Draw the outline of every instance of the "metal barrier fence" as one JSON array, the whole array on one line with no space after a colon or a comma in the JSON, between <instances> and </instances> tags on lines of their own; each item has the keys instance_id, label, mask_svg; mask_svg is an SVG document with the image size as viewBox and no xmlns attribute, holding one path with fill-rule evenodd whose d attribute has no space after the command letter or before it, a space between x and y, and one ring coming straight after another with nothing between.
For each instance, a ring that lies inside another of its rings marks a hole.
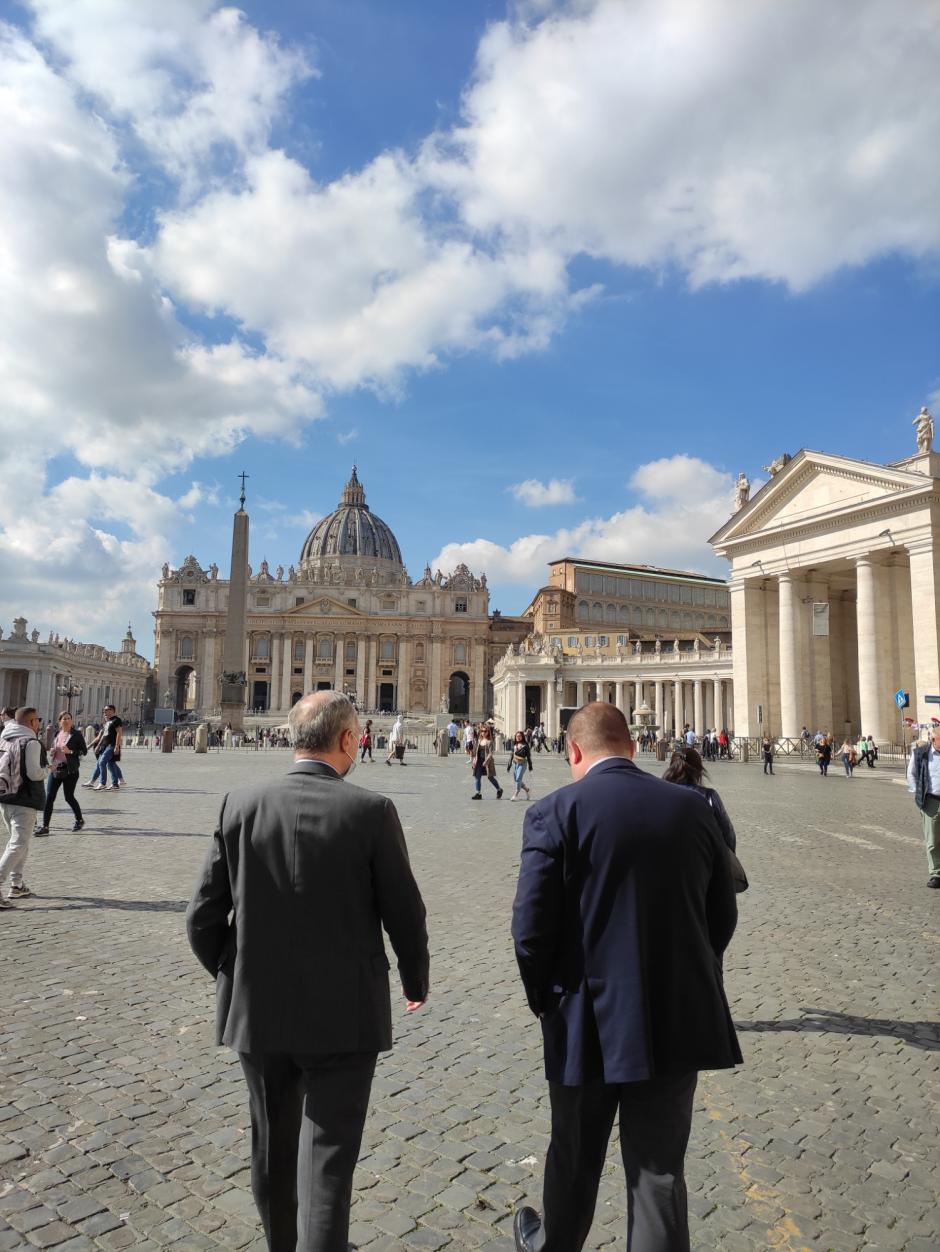
<instances>
[{"instance_id":1,"label":"metal barrier fence","mask_svg":"<svg viewBox=\"0 0 940 1252\"><path fill-rule=\"evenodd\" d=\"M781 738L773 740L775 759L798 761L805 761L816 764L817 756L813 740ZM735 760L739 761L747 759L760 762L762 751L762 737L736 737L732 739ZM910 745L895 743L877 743L876 760L899 765L906 764L910 751ZM832 757L834 763L839 759L838 749L842 745L834 743Z\"/></svg>"}]
</instances>

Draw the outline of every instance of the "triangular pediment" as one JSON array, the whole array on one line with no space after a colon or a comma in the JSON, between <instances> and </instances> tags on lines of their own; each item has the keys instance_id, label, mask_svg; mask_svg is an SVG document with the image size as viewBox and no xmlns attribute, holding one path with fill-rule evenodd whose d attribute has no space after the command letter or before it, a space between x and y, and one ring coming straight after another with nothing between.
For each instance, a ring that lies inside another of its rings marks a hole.
<instances>
[{"instance_id":1,"label":"triangular pediment","mask_svg":"<svg viewBox=\"0 0 940 1252\"><path fill-rule=\"evenodd\" d=\"M357 606L351 605L329 593L320 593L313 595L302 604L296 606L286 611L286 615L296 618L314 618L341 615L345 617L353 616L368 617L367 613Z\"/></svg>"},{"instance_id":2,"label":"triangular pediment","mask_svg":"<svg viewBox=\"0 0 940 1252\"><path fill-rule=\"evenodd\" d=\"M764 533L799 528L821 518L850 513L899 497L905 497L933 489L934 480L922 473L802 449L782 470L768 480L752 498L709 541L718 547Z\"/></svg>"}]
</instances>

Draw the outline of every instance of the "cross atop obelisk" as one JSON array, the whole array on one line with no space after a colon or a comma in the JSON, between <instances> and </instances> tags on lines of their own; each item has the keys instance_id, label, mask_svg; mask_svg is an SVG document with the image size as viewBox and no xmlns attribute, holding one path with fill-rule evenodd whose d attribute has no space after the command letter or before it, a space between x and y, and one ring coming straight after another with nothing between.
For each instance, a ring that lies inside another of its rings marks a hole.
<instances>
[{"instance_id":1,"label":"cross atop obelisk","mask_svg":"<svg viewBox=\"0 0 940 1252\"><path fill-rule=\"evenodd\" d=\"M245 484L245 480L251 476L244 471L237 475L241 480L241 492L239 497L241 509L244 510L245 500L246 502Z\"/></svg>"}]
</instances>

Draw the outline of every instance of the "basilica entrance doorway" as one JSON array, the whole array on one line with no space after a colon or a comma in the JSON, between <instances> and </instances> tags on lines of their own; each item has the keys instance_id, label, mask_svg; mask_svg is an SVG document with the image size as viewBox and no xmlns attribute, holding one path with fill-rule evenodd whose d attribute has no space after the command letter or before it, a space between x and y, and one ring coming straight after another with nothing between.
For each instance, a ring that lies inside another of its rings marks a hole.
<instances>
[{"instance_id":1,"label":"basilica entrance doorway","mask_svg":"<svg viewBox=\"0 0 940 1252\"><path fill-rule=\"evenodd\" d=\"M258 710L266 711L269 707L268 698L269 685L267 681L259 680L255 680L252 686L252 696L251 707Z\"/></svg>"},{"instance_id":2,"label":"basilica entrance doorway","mask_svg":"<svg viewBox=\"0 0 940 1252\"><path fill-rule=\"evenodd\" d=\"M448 711L455 716L465 717L469 716L469 696L470 686L468 674L458 671L451 675L448 691Z\"/></svg>"},{"instance_id":3,"label":"basilica entrance doorway","mask_svg":"<svg viewBox=\"0 0 940 1252\"><path fill-rule=\"evenodd\" d=\"M541 701L542 697L542 685L526 685L525 690L525 727L533 729L538 726L542 719Z\"/></svg>"},{"instance_id":4,"label":"basilica entrance doorway","mask_svg":"<svg viewBox=\"0 0 940 1252\"><path fill-rule=\"evenodd\" d=\"M379 696L378 707L379 711L387 713L394 711L394 684L390 683L381 683L379 687Z\"/></svg>"},{"instance_id":5,"label":"basilica entrance doorway","mask_svg":"<svg viewBox=\"0 0 940 1252\"><path fill-rule=\"evenodd\" d=\"M176 686L174 702L175 711L181 712L194 709L196 705L195 697L196 687L196 677L194 668L190 666L180 666L176 672Z\"/></svg>"}]
</instances>

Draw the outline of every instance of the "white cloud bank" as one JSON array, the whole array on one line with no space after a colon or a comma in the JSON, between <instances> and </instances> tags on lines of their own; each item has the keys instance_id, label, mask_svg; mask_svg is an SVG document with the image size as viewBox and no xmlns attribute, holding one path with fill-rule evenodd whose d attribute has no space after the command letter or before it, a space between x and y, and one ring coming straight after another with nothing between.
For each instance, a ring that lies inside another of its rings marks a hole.
<instances>
[{"instance_id":1,"label":"white cloud bank","mask_svg":"<svg viewBox=\"0 0 940 1252\"><path fill-rule=\"evenodd\" d=\"M432 563L433 568L451 569L462 561L475 570L485 570L490 582L535 587L545 584L548 561L566 556L579 556L604 561L654 564L674 568L724 572L723 562L717 562L706 540L726 520L732 509L734 482L732 475L695 457L681 454L639 466L628 483L640 497L640 501L608 517L587 518L573 527L522 536L507 547L485 538L445 545Z\"/></svg>"},{"instance_id":2,"label":"white cloud bank","mask_svg":"<svg viewBox=\"0 0 940 1252\"><path fill-rule=\"evenodd\" d=\"M529 507L543 507L574 502L576 498L572 479L551 479L547 484L535 479L529 479L513 485L509 489L518 501Z\"/></svg>"},{"instance_id":3,"label":"white cloud bank","mask_svg":"<svg viewBox=\"0 0 940 1252\"><path fill-rule=\"evenodd\" d=\"M309 56L254 28L238 10L209 0L31 0L31 30L0 23L0 162L5 182L0 204L0 435L11 452L4 465L4 610L33 613L44 582L62 575L58 539L71 529L87 607L106 623L116 558L143 583L179 545L179 517L158 489L163 474L227 450L249 435L294 439L336 389L400 390L410 371L440 368L454 354L476 351L502 358L545 348L569 316L596 292L574 289L569 263L583 254L626 267L678 268L692 285L762 278L802 290L839 268L893 253L924 259L940 249L940 162L931 160L940 105L940 29L933 0L788 0L641 0L527 4L486 30L455 128L429 136L416 152L388 151L328 183L272 144L273 127L289 119L290 89L313 73ZM541 576L543 550L562 547L617 557L685 562L685 534L711 528L691 503L666 508L643 504L552 536L530 536L473 563ZM87 500L47 487L47 461L64 452L78 460ZM103 481L121 514L87 523ZM22 517L42 515L36 543L24 541ZM149 501L150 521L139 530L132 500Z\"/></svg>"}]
</instances>

